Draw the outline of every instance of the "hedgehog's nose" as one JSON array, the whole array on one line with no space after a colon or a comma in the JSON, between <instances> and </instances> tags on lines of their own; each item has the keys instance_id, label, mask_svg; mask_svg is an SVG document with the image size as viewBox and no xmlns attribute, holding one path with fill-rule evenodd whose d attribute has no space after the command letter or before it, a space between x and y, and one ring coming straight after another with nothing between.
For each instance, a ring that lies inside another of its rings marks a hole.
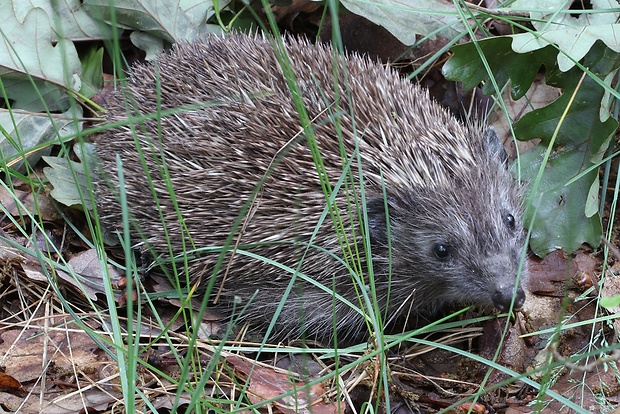
<instances>
[{"instance_id":1,"label":"hedgehog's nose","mask_svg":"<svg viewBox=\"0 0 620 414\"><path fill-rule=\"evenodd\" d=\"M492 300L495 307L502 312L508 311L513 300L514 286L505 286L503 287L499 287L492 296ZM513 308L518 309L522 307L525 301L526 297L524 290L519 286L516 292L516 296L514 299L514 304Z\"/></svg>"}]
</instances>

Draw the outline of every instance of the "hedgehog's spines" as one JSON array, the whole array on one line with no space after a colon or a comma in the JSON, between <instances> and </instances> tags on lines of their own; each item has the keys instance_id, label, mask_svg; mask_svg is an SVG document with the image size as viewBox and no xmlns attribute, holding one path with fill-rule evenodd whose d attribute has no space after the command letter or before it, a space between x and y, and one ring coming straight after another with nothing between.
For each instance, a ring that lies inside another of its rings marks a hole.
<instances>
[{"instance_id":1,"label":"hedgehog's spines","mask_svg":"<svg viewBox=\"0 0 620 414\"><path fill-rule=\"evenodd\" d=\"M128 205L132 215L156 255L167 255L169 241L176 256L183 253L181 236L186 228L198 247L223 246L245 203L253 203L243 223L242 248L299 271L323 285L324 289L298 279L278 320L276 337L295 336L305 333L330 339L334 310L340 337L352 337L363 328L364 317L325 291L331 288L355 306L361 306L357 295L364 286L355 287L329 216L312 238L326 204L312 157L303 137L291 141L302 129L290 93L268 42L262 37L234 35L226 39L214 36L192 44L180 44L159 58L157 76L151 62L134 66L126 89L140 115L203 103L205 108L190 110L128 127L111 128L94 140L104 174L97 186L97 198L103 221L113 227L121 224L121 211L114 194L104 183L109 178L114 186L117 154L123 159ZM285 37L286 46L331 184L337 183L347 159L342 159L340 139L353 164L356 191L338 194L335 200L349 243L364 255L360 216L348 209L361 203L359 180L364 180L371 233L373 271L380 309L390 314L409 311L429 313L452 303L507 304L507 286L513 286L524 243L518 190L495 146L490 145L483 129L474 123L462 124L429 98L427 92L399 77L394 71L357 54L338 59L340 77L334 85L333 55L329 45L312 46L306 41ZM233 260L224 291L223 303L254 298L247 317L258 325L268 324L292 275L281 267L238 253ZM209 275L218 256L215 252L189 261L189 273ZM127 119L125 99L119 92L109 106L109 122ZM134 131L141 146L152 182L147 181L134 141ZM254 200L255 187L275 161L277 165ZM170 179L183 220L181 224L165 182ZM385 210L380 208L384 192L388 195L390 231L386 228ZM504 217L509 212L515 219L515 228L507 228ZM449 250L449 257L437 257L438 243ZM148 187L154 185L161 208L156 207ZM162 176L162 155L171 177ZM339 88L339 108L335 104L334 87ZM334 126L333 114L338 114L339 137ZM357 150L361 161L362 176L358 176ZM516 304L521 305L524 294L520 291ZM368 284L368 274L356 276ZM171 239L164 240L164 223Z\"/></svg>"}]
</instances>

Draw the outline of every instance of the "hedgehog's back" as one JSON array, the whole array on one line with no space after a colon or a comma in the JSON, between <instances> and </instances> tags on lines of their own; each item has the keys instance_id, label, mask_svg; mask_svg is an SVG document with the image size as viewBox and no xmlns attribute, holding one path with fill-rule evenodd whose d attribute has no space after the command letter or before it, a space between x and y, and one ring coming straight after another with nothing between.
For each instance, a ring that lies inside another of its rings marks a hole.
<instances>
[{"instance_id":1,"label":"hedgehog's back","mask_svg":"<svg viewBox=\"0 0 620 414\"><path fill-rule=\"evenodd\" d=\"M334 312L341 335L358 333L364 318L350 306L357 305L360 286L355 287L350 274L366 275L365 244L359 218L363 207L358 159L361 163L366 199L388 196L406 199L419 190L438 189L456 209L459 200L451 200L455 178L466 181L494 178L502 164L486 151L482 130L459 123L429 98L426 93L379 64L358 56L335 57L330 46L311 47L305 40L284 39L307 116L321 156L312 153L288 85L267 39L238 35L225 39L212 36L201 42L175 45L170 53L162 55L156 64L135 65L123 94L117 94L110 105L108 121L133 120L131 125L113 128L98 136L95 141L103 173L96 193L103 222L120 229L121 209L107 183L118 186L116 156L122 159L129 212L155 256L168 255L168 243L176 256L193 247L212 249L198 258L189 260L189 277L209 279L222 247L239 245L220 302L241 298L241 306L254 297L247 317L258 323L268 323L296 271L323 284L298 283L288 297L277 327L279 335L330 335ZM410 295L415 279L391 286L385 257L373 256L379 301L384 308L389 301L388 292L400 300ZM328 212L326 188L317 171L317 161L324 169L331 189L340 188L334 198L335 208ZM333 287L349 304L328 292ZM506 171L498 179L510 181ZM413 260L424 264L424 256ZM400 307L393 299L389 306Z\"/></svg>"}]
</instances>

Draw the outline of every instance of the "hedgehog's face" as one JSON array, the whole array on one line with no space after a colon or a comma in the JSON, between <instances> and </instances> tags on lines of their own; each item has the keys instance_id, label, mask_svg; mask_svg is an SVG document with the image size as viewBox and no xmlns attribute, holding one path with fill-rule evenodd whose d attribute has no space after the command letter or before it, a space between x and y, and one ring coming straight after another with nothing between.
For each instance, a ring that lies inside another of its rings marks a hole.
<instances>
[{"instance_id":1,"label":"hedgehog's face","mask_svg":"<svg viewBox=\"0 0 620 414\"><path fill-rule=\"evenodd\" d=\"M526 296L518 281L526 275L525 266L521 266L525 245L518 194L508 173L504 171L495 172L492 180L487 177L481 178L478 170L471 179L457 183L449 189L414 189L406 196L389 198L390 224L390 249L387 243L387 232L384 219L385 204L382 199L371 200L367 207L374 252L378 252L382 265L391 265L393 277L391 301L401 302L409 298L414 301L414 308L436 310L450 303L492 305L501 311L507 311L514 299L514 308L522 307Z\"/></svg>"}]
</instances>

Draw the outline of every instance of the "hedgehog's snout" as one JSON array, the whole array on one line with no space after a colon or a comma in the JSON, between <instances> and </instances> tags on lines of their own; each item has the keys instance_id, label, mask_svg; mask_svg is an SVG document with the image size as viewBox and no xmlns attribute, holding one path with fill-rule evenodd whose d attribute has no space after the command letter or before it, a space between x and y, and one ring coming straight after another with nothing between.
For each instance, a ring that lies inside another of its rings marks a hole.
<instances>
[{"instance_id":1,"label":"hedgehog's snout","mask_svg":"<svg viewBox=\"0 0 620 414\"><path fill-rule=\"evenodd\" d=\"M511 249L507 248L504 252L497 254L491 254L484 259L483 263L486 277L479 279L486 284L491 301L495 308L502 312L508 311L513 303L513 309L518 309L522 307L526 299L526 295L521 283L527 280L528 270L525 264L519 270L519 261L520 257L518 253L513 253Z\"/></svg>"},{"instance_id":2,"label":"hedgehog's snout","mask_svg":"<svg viewBox=\"0 0 620 414\"><path fill-rule=\"evenodd\" d=\"M509 310L510 306L513 301L513 295L514 297L514 302L513 309L518 309L522 307L525 301L526 297L525 293L523 289L520 285L517 287L516 294L515 291L514 286L507 285L505 286L499 286L495 291L492 296L492 301L494 305L499 311L504 312Z\"/></svg>"}]
</instances>

